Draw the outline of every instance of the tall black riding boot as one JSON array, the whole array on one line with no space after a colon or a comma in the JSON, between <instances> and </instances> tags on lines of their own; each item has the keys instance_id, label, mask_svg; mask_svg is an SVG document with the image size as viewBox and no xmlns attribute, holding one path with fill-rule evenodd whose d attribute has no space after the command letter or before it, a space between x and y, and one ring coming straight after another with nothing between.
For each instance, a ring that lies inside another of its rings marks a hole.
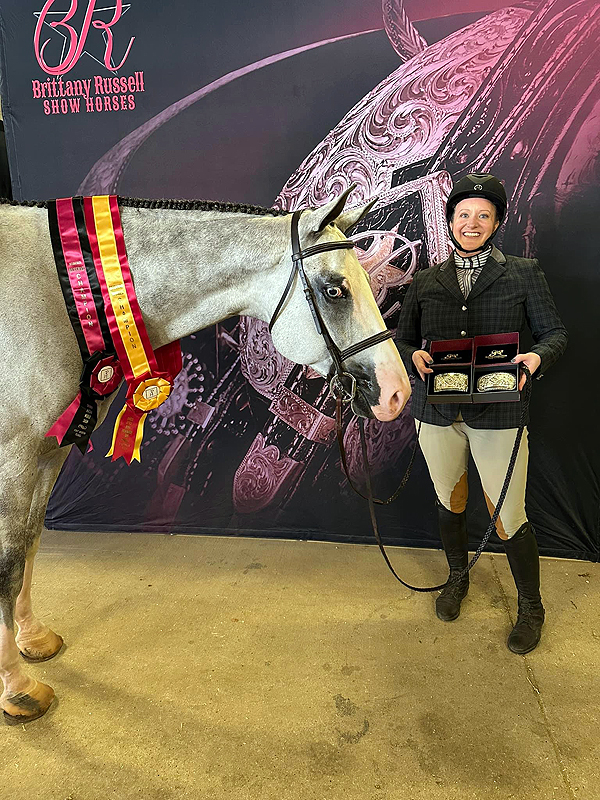
<instances>
[{"instance_id":1,"label":"tall black riding boot","mask_svg":"<svg viewBox=\"0 0 600 800\"><path fill-rule=\"evenodd\" d=\"M468 561L468 554L466 516L466 512L456 513L450 511L437 502L440 534L450 571L450 578L454 577L467 567ZM461 579L442 590L436 600L436 613L439 619L446 621L456 620L460 613L461 602L467 594L469 587L469 579L468 574Z\"/></svg>"},{"instance_id":2,"label":"tall black riding boot","mask_svg":"<svg viewBox=\"0 0 600 800\"><path fill-rule=\"evenodd\" d=\"M504 542L505 549L509 564L518 592L518 614L516 623L508 638L507 647L516 654L525 654L533 650L540 641L545 614L540 595L540 578L539 555L535 532L528 521L511 538Z\"/></svg>"}]
</instances>

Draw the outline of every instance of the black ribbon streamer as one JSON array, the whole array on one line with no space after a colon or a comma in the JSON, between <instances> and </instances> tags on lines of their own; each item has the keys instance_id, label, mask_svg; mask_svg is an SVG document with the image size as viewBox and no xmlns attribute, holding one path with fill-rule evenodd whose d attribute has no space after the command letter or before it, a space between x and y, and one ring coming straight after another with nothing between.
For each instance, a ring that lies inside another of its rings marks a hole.
<instances>
[{"instance_id":1,"label":"black ribbon streamer","mask_svg":"<svg viewBox=\"0 0 600 800\"><path fill-rule=\"evenodd\" d=\"M104 302L94 263L85 221L82 197L76 197L72 200L77 232L92 296L100 326L104 345L102 350L90 353L86 342L69 278L62 244L55 199L48 202L48 219L50 236L59 280L70 321L77 339L83 363L83 368L80 380L79 406L59 446L75 445L84 454L87 450L89 441L97 422L97 401L101 396L91 386L92 371L102 359L116 356L104 308Z\"/></svg>"}]
</instances>

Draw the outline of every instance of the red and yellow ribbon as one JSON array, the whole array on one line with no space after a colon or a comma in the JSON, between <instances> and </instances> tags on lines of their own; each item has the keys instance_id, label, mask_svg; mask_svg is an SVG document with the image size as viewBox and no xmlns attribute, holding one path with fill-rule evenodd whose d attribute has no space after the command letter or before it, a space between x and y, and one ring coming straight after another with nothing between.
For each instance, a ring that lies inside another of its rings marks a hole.
<instances>
[{"instance_id":1,"label":"red and yellow ribbon","mask_svg":"<svg viewBox=\"0 0 600 800\"><path fill-rule=\"evenodd\" d=\"M48 220L50 237L58 276L69 319L78 342L83 365L77 396L46 433L47 437L55 436L60 446L75 444L84 454L91 445L90 437L97 423L97 401L116 390L123 378L104 311L104 302L90 249L83 208L83 197L63 198L48 202Z\"/></svg>"},{"instance_id":2,"label":"red and yellow ribbon","mask_svg":"<svg viewBox=\"0 0 600 800\"><path fill-rule=\"evenodd\" d=\"M113 342L128 385L126 403L116 420L111 447L107 455L115 460L123 455L128 464L133 460L140 461L140 451L146 414L164 402L170 394L175 377L181 368L181 351L178 341L154 351L149 340L135 292L128 262L116 195L84 198L84 208L92 253L104 300L106 315Z\"/></svg>"}]
</instances>

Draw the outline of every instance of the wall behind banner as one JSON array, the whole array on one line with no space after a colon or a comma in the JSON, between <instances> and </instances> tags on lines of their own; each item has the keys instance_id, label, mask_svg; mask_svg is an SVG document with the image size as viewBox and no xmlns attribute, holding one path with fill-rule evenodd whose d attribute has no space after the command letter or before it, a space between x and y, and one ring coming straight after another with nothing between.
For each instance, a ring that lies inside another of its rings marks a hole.
<instances>
[{"instance_id":1,"label":"wall behind banner","mask_svg":"<svg viewBox=\"0 0 600 800\"><path fill-rule=\"evenodd\" d=\"M15 199L30 200L78 194L118 193L123 196L205 198L293 208L324 203L354 181L353 203L378 195L377 205L352 234L388 326L394 328L406 289L416 271L448 254L442 204L451 180L471 171L493 171L506 181L511 214L497 241L506 252L540 258L571 338L567 356L533 388L528 508L543 554L598 560L600 554L599 427L592 409L599 388L593 353L599 331L595 306L600 287L595 226L600 211L599 168L600 69L597 60L600 3L554 1L511 6L497 0L469 0L456 16L456 4L367 0L309 0L296 4L231 2L225 5L132 0L122 5L79 0L69 20L66 1L2 0L0 11L2 101ZM311 537L347 541L370 541L367 510L343 480L332 435L332 406L322 379L276 355L264 324L246 318L230 320L183 341L184 367L171 398L149 418L140 466L105 460L118 400L106 425L94 434L94 453L71 453L50 502L47 526L74 530L134 530ZM422 458L417 458L408 487L395 505L380 511L381 526L389 543L436 547L433 492ZM380 495L395 488L408 459L415 432L407 409L394 424L368 423L369 451ZM469 527L475 542L487 525L480 486L473 485ZM355 420L345 418L345 434L351 470L360 482L361 471Z\"/></svg>"}]
</instances>

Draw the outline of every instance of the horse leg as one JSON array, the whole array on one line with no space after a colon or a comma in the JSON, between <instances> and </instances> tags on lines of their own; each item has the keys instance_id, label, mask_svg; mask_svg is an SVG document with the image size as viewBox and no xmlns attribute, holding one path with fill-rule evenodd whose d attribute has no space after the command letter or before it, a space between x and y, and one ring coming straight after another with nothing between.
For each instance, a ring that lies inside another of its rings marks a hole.
<instances>
[{"instance_id":1,"label":"horse leg","mask_svg":"<svg viewBox=\"0 0 600 800\"><path fill-rule=\"evenodd\" d=\"M27 553L33 543L29 535L28 520L37 477L36 465L22 458L7 458L0 468L0 677L3 683L4 690L0 698L0 706L7 717L17 721L27 721L35 719L46 712L55 694L50 687L28 676L24 669L14 635L14 615L16 600L22 588Z\"/></svg>"},{"instance_id":2,"label":"horse leg","mask_svg":"<svg viewBox=\"0 0 600 800\"><path fill-rule=\"evenodd\" d=\"M33 661L45 661L57 655L63 645L63 639L35 617L32 610L31 590L34 561L39 545L47 505L51 492L69 451L63 448L48 455L40 457L38 474L28 520L28 538L32 543L26 555L25 569L22 588L16 602L15 617L17 628L16 643L22 655L27 659Z\"/></svg>"}]
</instances>

